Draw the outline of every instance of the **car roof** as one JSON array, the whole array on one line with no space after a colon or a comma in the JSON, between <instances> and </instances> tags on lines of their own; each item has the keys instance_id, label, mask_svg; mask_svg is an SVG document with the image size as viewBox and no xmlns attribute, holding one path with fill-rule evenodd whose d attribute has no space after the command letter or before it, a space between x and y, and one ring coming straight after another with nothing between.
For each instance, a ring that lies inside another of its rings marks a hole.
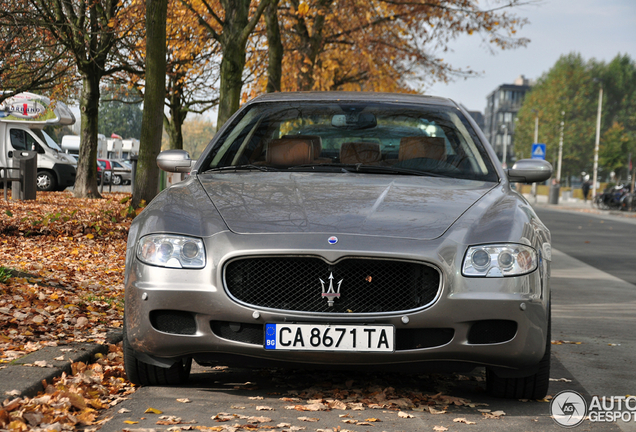
<instances>
[{"instance_id":1,"label":"car roof","mask_svg":"<svg viewBox=\"0 0 636 432\"><path fill-rule=\"evenodd\" d=\"M395 102L419 104L442 105L452 107L459 107L453 100L446 98L434 96L416 94L371 92L317 91L315 92L280 92L268 93L258 96L248 103L275 102L310 101L355 101L378 102Z\"/></svg>"}]
</instances>

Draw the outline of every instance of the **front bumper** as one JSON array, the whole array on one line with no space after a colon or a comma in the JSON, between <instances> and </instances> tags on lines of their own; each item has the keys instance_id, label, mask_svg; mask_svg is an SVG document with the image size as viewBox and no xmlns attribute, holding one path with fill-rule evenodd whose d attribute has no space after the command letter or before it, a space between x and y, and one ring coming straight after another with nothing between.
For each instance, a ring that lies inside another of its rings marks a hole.
<instances>
[{"instance_id":1,"label":"front bumper","mask_svg":"<svg viewBox=\"0 0 636 432\"><path fill-rule=\"evenodd\" d=\"M506 278L465 278L448 259L449 247L455 247L455 256L462 257L466 246L446 244L442 240L426 242L400 239L384 239L381 251L377 251L378 239L358 236L342 236L336 247L316 251L315 245L324 240L324 235L293 236L282 245L280 235L248 236L223 233L205 240L207 251L215 251L204 270L170 269L148 266L129 256L127 264L126 297L126 320L128 339L133 349L147 361L169 364L171 360L189 356L209 362L229 356L251 359L257 364L266 361L284 364L361 366L442 363L452 365L490 366L515 371L529 370L538 364L545 351L548 319L547 289L540 269L526 276ZM311 253L333 262L344 256L374 256L425 262L438 268L442 274L440 295L432 305L419 310L362 314L331 314L270 310L237 303L223 289L223 264L236 256L272 254L306 255L312 244L314 248ZM442 330L449 338L434 338L420 346L399 344L393 353L267 351L257 337L251 340L229 337L218 330L219 323L237 327L243 326L256 331L267 323L314 323L389 324L395 326L397 340L404 330L436 335ZM150 320L152 311L186 311L192 316L196 329L192 334L177 334L158 330ZM503 340L493 343L474 341L475 325L515 323L515 331ZM280 246L263 248L263 244Z\"/></svg>"},{"instance_id":2,"label":"front bumper","mask_svg":"<svg viewBox=\"0 0 636 432\"><path fill-rule=\"evenodd\" d=\"M56 174L59 187L69 187L74 185L76 177L76 169L73 165L67 164L56 164L53 166L53 170Z\"/></svg>"}]
</instances>

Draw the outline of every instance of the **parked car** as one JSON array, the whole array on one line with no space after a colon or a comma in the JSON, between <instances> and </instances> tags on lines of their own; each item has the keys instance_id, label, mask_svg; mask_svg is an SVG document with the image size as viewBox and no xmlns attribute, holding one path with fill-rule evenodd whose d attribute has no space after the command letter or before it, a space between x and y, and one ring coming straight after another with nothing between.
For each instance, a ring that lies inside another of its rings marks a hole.
<instances>
[{"instance_id":1,"label":"parked car","mask_svg":"<svg viewBox=\"0 0 636 432\"><path fill-rule=\"evenodd\" d=\"M378 368L393 371L467 371L486 366L487 390L495 396L526 399L544 398L548 388L550 361L550 233L525 199L511 188L511 182L542 182L551 176L552 166L543 160L522 160L506 171L473 119L458 105L448 99L402 94L325 92L317 93L271 93L250 101L220 130L194 166L185 150L165 150L156 161L165 172L190 172L190 177L158 194L134 220L129 232L125 276L124 356L127 376L132 382L145 385L182 384L188 377L193 359L203 365L276 366Z\"/></svg>"},{"instance_id":2,"label":"parked car","mask_svg":"<svg viewBox=\"0 0 636 432\"><path fill-rule=\"evenodd\" d=\"M106 171L106 163L102 161L98 160L97 161L97 180L98 186L102 181L102 176L104 179L104 184L109 184L110 182L110 172Z\"/></svg>"},{"instance_id":3,"label":"parked car","mask_svg":"<svg viewBox=\"0 0 636 432\"><path fill-rule=\"evenodd\" d=\"M112 185L130 184L132 177L132 170L130 166L124 164L124 162L120 160L104 159L98 159L98 163L100 163L109 174L108 174L110 178L111 176L110 172L112 171Z\"/></svg>"}]
</instances>

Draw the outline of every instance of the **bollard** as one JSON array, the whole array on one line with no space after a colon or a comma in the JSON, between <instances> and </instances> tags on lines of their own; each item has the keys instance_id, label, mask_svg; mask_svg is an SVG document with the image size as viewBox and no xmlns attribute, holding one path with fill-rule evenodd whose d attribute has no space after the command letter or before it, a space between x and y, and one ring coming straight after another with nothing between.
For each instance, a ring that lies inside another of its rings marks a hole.
<instances>
[{"instance_id":1,"label":"bollard","mask_svg":"<svg viewBox=\"0 0 636 432\"><path fill-rule=\"evenodd\" d=\"M556 185L551 185L549 191L549 201L548 199L549 204L553 204L555 205L559 203L559 200L560 186Z\"/></svg>"},{"instance_id":2,"label":"bollard","mask_svg":"<svg viewBox=\"0 0 636 432\"><path fill-rule=\"evenodd\" d=\"M12 187L13 192L12 193L12 199L25 200L36 200L37 190L37 151L15 151L13 157L19 169L21 181L13 182Z\"/></svg>"},{"instance_id":3,"label":"bollard","mask_svg":"<svg viewBox=\"0 0 636 432\"><path fill-rule=\"evenodd\" d=\"M130 155L130 159L132 163L131 182L131 193L134 193L134 190L136 178L136 172L138 160L138 155Z\"/></svg>"}]
</instances>

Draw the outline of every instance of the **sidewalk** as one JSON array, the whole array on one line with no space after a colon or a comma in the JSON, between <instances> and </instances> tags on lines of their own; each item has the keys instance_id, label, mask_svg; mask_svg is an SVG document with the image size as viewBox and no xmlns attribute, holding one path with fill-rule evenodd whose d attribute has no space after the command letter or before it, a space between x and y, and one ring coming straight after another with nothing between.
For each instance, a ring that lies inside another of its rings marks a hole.
<instances>
[{"instance_id":1,"label":"sidewalk","mask_svg":"<svg viewBox=\"0 0 636 432\"><path fill-rule=\"evenodd\" d=\"M617 210L602 210L592 205L591 199L586 202L577 198L560 198L558 204L548 204L548 196L544 195L537 195L536 199L530 194L523 194L523 195L533 207L561 211L567 211L597 215L604 217L618 217L624 220L636 222L636 212L629 212Z\"/></svg>"},{"instance_id":2,"label":"sidewalk","mask_svg":"<svg viewBox=\"0 0 636 432\"><path fill-rule=\"evenodd\" d=\"M113 331L107 335L106 344L88 343L74 343L52 347L46 347L6 364L0 365L0 400L9 399L17 397L35 397L39 391L44 391L43 380L50 384L54 378L61 376L63 372L71 374L71 363L77 362L92 363L97 353L108 354L108 344L116 344L122 340L122 331Z\"/></svg>"}]
</instances>

